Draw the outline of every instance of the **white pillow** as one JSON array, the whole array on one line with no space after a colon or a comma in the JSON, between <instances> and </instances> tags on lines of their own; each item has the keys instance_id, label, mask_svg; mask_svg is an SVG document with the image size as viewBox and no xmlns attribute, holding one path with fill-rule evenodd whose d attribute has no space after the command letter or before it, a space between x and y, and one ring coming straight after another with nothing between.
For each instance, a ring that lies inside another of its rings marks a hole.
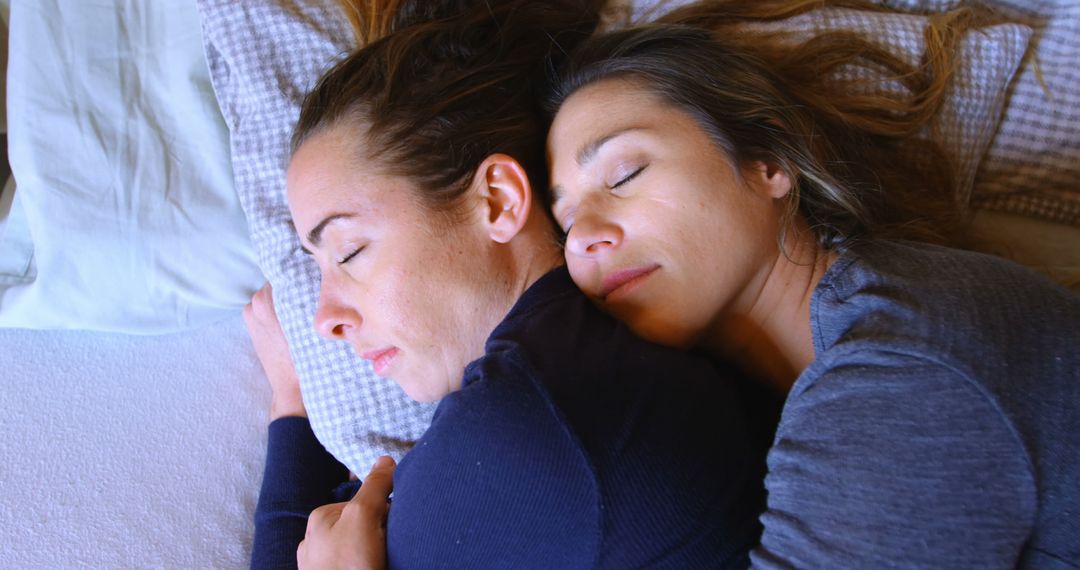
<instances>
[{"instance_id":1,"label":"white pillow","mask_svg":"<svg viewBox=\"0 0 1080 570\"><path fill-rule=\"evenodd\" d=\"M235 314L263 282L232 181L227 132L214 96L202 50L198 15L193 2L182 0L69 2L62 0L15 0L11 3L8 90L9 154L17 187L11 216L0 241L0 270L8 269L0 285L0 327L69 328L135 333L161 333L196 327ZM32 245L32 259L27 259L26 244Z\"/></svg>"}]
</instances>

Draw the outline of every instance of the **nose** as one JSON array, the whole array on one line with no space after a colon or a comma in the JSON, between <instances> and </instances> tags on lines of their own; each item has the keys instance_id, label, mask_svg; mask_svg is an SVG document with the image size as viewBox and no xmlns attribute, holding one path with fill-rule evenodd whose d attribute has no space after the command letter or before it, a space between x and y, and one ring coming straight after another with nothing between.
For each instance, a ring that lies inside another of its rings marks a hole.
<instances>
[{"instance_id":1,"label":"nose","mask_svg":"<svg viewBox=\"0 0 1080 570\"><path fill-rule=\"evenodd\" d=\"M624 236L622 228L608 217L594 211L584 211L580 207L573 224L570 228L566 240L566 250L572 255L583 258L595 258L616 249L621 245Z\"/></svg>"},{"instance_id":2,"label":"nose","mask_svg":"<svg viewBox=\"0 0 1080 570\"><path fill-rule=\"evenodd\" d=\"M360 314L344 294L342 288L338 286L333 277L323 273L315 319L315 327L319 335L329 340L346 340L351 332L362 324L363 319Z\"/></svg>"}]
</instances>

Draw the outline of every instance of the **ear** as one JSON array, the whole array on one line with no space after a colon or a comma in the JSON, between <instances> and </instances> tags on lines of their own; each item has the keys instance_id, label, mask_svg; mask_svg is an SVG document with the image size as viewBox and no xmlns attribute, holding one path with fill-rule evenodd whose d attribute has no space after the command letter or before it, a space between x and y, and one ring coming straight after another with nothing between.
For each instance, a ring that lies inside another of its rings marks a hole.
<instances>
[{"instance_id":1,"label":"ear","mask_svg":"<svg viewBox=\"0 0 1080 570\"><path fill-rule=\"evenodd\" d=\"M492 240L501 243L509 243L519 233L528 220L531 211L532 199L531 185L524 169L515 159L506 154L496 153L487 157L479 167L474 178L474 189L481 201L481 211L486 229Z\"/></svg>"},{"instance_id":2,"label":"ear","mask_svg":"<svg viewBox=\"0 0 1080 570\"><path fill-rule=\"evenodd\" d=\"M745 174L746 178L755 188L759 189L772 199L780 199L786 196L792 190L793 184L791 176L777 164L760 161L754 161L750 166Z\"/></svg>"}]
</instances>

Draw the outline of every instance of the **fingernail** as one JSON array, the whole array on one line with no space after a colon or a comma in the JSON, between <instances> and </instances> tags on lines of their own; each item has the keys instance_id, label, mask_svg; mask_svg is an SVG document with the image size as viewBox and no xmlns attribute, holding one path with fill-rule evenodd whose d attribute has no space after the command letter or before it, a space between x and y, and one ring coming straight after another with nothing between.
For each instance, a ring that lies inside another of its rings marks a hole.
<instances>
[{"instance_id":1,"label":"fingernail","mask_svg":"<svg viewBox=\"0 0 1080 570\"><path fill-rule=\"evenodd\" d=\"M390 465L392 461L392 458L388 456L380 456L375 463L375 468L381 467L385 467Z\"/></svg>"}]
</instances>

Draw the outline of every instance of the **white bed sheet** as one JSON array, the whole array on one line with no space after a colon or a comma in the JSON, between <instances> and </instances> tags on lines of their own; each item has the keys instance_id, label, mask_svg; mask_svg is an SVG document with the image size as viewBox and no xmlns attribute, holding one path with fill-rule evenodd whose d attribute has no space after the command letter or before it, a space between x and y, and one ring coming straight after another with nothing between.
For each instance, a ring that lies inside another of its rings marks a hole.
<instances>
[{"instance_id":1,"label":"white bed sheet","mask_svg":"<svg viewBox=\"0 0 1080 570\"><path fill-rule=\"evenodd\" d=\"M75 331L0 330L0 490L0 567L25 569L84 568L244 568L248 564L255 507L264 457L269 390L238 314L228 320L186 333L147 337Z\"/></svg>"}]
</instances>

